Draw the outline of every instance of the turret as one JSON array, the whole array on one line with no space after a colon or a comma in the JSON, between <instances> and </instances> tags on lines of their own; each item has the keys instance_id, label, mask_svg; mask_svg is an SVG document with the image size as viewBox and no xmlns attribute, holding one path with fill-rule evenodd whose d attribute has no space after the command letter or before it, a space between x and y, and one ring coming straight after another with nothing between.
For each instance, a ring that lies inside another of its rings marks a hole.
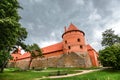
<instances>
[{"instance_id":1,"label":"turret","mask_svg":"<svg viewBox=\"0 0 120 80\"><path fill-rule=\"evenodd\" d=\"M62 36L63 40L63 49L64 53L78 52L83 52L87 51L86 45L85 42L85 37L84 39L85 33L84 32L78 29L75 25L71 24L70 25L67 30L66 26L65 29L65 31Z\"/></svg>"}]
</instances>

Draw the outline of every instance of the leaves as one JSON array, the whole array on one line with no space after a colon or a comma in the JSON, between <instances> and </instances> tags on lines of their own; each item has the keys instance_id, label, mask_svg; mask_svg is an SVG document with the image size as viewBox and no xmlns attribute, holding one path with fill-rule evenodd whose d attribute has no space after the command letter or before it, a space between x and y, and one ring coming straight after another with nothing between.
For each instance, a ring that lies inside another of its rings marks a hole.
<instances>
[{"instance_id":1,"label":"leaves","mask_svg":"<svg viewBox=\"0 0 120 80\"><path fill-rule=\"evenodd\" d=\"M117 35L115 35L113 30L112 29L108 29L102 33L102 43L101 41L102 46L111 46L116 43L120 43L120 37Z\"/></svg>"},{"instance_id":2,"label":"leaves","mask_svg":"<svg viewBox=\"0 0 120 80\"><path fill-rule=\"evenodd\" d=\"M21 8L17 0L0 0L0 51L1 49L0 56L0 63L2 67L0 67L1 69L1 73L4 67L5 67L5 63L9 60L10 57L7 55L11 55L9 53L13 48L15 46L25 46L24 42L23 42L27 36L27 32L25 28L24 28L20 25L19 21L21 17L18 14L18 8Z\"/></svg>"},{"instance_id":3,"label":"leaves","mask_svg":"<svg viewBox=\"0 0 120 80\"><path fill-rule=\"evenodd\" d=\"M40 48L37 44L34 43L33 45L28 45L26 49L26 51L27 51L31 53L31 57L33 57L42 56L42 52Z\"/></svg>"},{"instance_id":4,"label":"leaves","mask_svg":"<svg viewBox=\"0 0 120 80\"><path fill-rule=\"evenodd\" d=\"M112 67L116 69L120 69L120 44L114 44L114 45L107 47L104 49L99 51L100 54L99 55L100 60L103 65L104 66L108 66Z\"/></svg>"}]
</instances>

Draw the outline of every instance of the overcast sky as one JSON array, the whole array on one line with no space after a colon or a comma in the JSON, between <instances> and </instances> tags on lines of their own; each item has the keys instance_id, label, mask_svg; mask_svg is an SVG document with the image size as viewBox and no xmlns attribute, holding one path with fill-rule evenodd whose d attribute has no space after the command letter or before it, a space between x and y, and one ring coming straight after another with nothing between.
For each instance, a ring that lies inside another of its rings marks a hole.
<instances>
[{"instance_id":1,"label":"overcast sky","mask_svg":"<svg viewBox=\"0 0 120 80\"><path fill-rule=\"evenodd\" d=\"M101 50L101 44L102 32L106 30L107 29L111 28L116 31L115 32L115 33L120 35L120 0L19 0L20 4L23 8L23 10L19 10L19 13L22 18L20 21L21 25L26 28L28 32L28 37L25 42L28 44L38 43L41 48L46 46L49 45L62 41L61 35L62 35L64 31L64 27L67 26L67 27L72 23L78 27L81 30L85 32L85 37L88 44L89 44L98 51L100 48Z\"/></svg>"}]
</instances>

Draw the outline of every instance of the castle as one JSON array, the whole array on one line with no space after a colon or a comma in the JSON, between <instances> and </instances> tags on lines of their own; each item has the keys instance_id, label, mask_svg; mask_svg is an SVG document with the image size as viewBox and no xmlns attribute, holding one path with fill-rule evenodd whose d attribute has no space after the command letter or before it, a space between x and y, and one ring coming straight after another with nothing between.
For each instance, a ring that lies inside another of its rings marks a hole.
<instances>
[{"instance_id":1,"label":"castle","mask_svg":"<svg viewBox=\"0 0 120 80\"><path fill-rule=\"evenodd\" d=\"M24 69L25 69L30 65L31 68L35 68L48 67L80 67L84 68L93 67L97 67L99 66L98 57L98 53L88 44L86 44L85 37L85 33L77 28L74 24L71 23L67 29L65 26L65 30L63 34L62 35L62 39L64 39L60 42L46 47L42 48L42 52L44 56L43 58L38 57L32 60L31 64L29 64L30 59L31 54L27 52L22 55L20 50L19 48L18 52L15 52L11 54L13 57L13 59L9 64L10 67L12 63L12 66L17 67Z\"/></svg>"}]
</instances>

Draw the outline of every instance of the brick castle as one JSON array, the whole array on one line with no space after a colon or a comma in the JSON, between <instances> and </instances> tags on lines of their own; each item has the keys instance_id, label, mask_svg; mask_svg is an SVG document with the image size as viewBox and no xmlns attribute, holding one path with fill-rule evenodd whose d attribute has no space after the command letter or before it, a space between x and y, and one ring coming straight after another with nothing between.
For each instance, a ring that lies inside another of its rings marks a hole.
<instances>
[{"instance_id":1,"label":"brick castle","mask_svg":"<svg viewBox=\"0 0 120 80\"><path fill-rule=\"evenodd\" d=\"M31 64L30 65L31 68L35 68L50 67L80 67L84 68L91 67L97 67L99 66L98 57L98 53L88 44L86 44L85 37L85 33L77 28L75 25L71 24L70 24L68 28L65 27L65 30L63 34L62 35L62 39L64 39L60 42L46 47L42 48L42 52L44 56L43 58L38 57L32 60ZM21 68L22 69L26 69L28 67L30 59L31 54L26 52L22 56L21 51L19 48L18 52L15 52L11 54L13 56L13 60L10 62L8 66L12 66Z\"/></svg>"}]
</instances>

